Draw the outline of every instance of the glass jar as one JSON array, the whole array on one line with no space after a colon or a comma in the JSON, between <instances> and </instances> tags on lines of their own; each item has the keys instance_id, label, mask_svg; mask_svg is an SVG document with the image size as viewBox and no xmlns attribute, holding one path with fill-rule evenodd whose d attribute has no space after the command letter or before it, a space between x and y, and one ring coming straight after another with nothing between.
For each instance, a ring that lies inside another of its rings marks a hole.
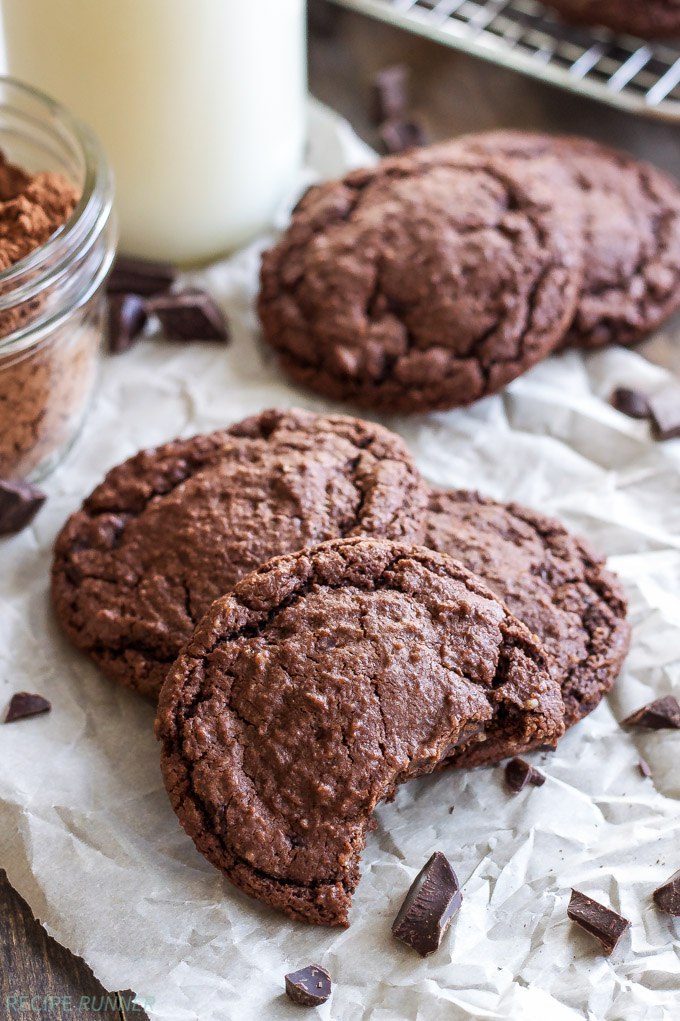
<instances>
[{"instance_id":1,"label":"glass jar","mask_svg":"<svg viewBox=\"0 0 680 1021\"><path fill-rule=\"evenodd\" d=\"M0 78L0 149L10 162L31 173L53 170L74 184L81 196L71 217L50 239L0 274L0 478L39 478L51 470L75 438L92 397L105 325L105 283L115 253L116 231L112 213L113 181L105 156L91 132L59 105L31 88L7 78Z\"/></svg>"},{"instance_id":2,"label":"glass jar","mask_svg":"<svg viewBox=\"0 0 680 1021\"><path fill-rule=\"evenodd\" d=\"M278 206L294 185L302 163L306 129L306 0L1 0L8 73L48 92L94 128L107 152L116 177L116 201L121 231L121 249L127 254L185 264L204 262L244 244L271 225Z\"/></svg>"}]
</instances>

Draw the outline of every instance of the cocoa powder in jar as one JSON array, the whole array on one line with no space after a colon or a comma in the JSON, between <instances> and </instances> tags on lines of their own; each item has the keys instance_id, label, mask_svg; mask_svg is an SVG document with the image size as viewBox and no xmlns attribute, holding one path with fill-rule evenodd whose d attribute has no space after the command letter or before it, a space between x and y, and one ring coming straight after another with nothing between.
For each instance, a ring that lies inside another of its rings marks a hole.
<instances>
[{"instance_id":1,"label":"cocoa powder in jar","mask_svg":"<svg viewBox=\"0 0 680 1021\"><path fill-rule=\"evenodd\" d=\"M0 311L0 478L24 478L41 466L50 455L63 447L73 433L76 422L84 414L95 377L101 331L101 308L96 305L77 310L69 320L34 344L12 346L12 335L37 321L45 308L50 295L38 293L29 300ZM69 219L79 199L78 191L64 176L53 172L30 173L12 164L0 152L0 272L5 271L47 242Z\"/></svg>"}]
</instances>

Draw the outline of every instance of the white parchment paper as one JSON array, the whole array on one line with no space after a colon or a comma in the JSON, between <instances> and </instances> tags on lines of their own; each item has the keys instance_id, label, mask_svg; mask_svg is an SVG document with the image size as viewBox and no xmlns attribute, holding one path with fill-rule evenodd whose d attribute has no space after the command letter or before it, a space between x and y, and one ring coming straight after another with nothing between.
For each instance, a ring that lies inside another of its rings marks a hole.
<instances>
[{"instance_id":1,"label":"white parchment paper","mask_svg":"<svg viewBox=\"0 0 680 1021\"><path fill-rule=\"evenodd\" d=\"M509 796L500 769L445 774L414 782L378 812L378 829L369 838L348 931L330 931L296 924L239 893L197 854L169 807L160 779L151 706L107 681L64 641L50 613L48 589L49 552L58 528L109 467L144 446L215 428L274 404L324 409L330 406L287 384L258 338L253 307L260 247L256 246L199 277L225 306L233 324L231 347L143 342L126 355L107 360L96 403L81 439L47 485L50 499L30 530L0 545L0 704L20 689L43 693L53 701L52 714L0 728L0 863L52 935L87 960L107 989L134 988L153 1020L294 1019L302 1014L282 996L284 973L315 960L332 972L335 992L317 1016L338 1021L455 1021L468 1017L555 1021L584 1017L596 1021L680 1018L680 923L656 911L649 896L680 864L680 732L625 732L615 722L656 695L680 690L680 441L655 445L645 424L622 417L605 403L614 384L656 389L668 382L668 372L632 351L609 350L586 357L574 352L550 359L499 395L465 411L384 421L406 438L425 476L443 486L477 487L496 498L522 501L563 519L606 552L628 588L634 632L632 652L615 693L564 739L556 753L535 759L549 777L544 787ZM425 962L390 938L390 923L413 877L434 849L446 852L464 885L464 905L440 951ZM613 906L632 921L632 931L611 960L566 918L566 907L572 885ZM314 107L310 163L318 174L331 175L371 158L344 122ZM651 345L655 360L679 368L671 330ZM641 753L652 766L653 779L643 779L636 764Z\"/></svg>"}]
</instances>

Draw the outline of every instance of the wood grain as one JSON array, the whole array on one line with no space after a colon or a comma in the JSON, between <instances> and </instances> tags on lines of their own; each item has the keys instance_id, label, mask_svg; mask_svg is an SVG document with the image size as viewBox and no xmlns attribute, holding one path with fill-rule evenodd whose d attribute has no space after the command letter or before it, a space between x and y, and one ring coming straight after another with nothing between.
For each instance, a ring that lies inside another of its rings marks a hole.
<instances>
[{"instance_id":1,"label":"wood grain","mask_svg":"<svg viewBox=\"0 0 680 1021\"><path fill-rule=\"evenodd\" d=\"M0 973L0 1016L7 1019L31 1017L45 1021L95 1021L129 1021L147 1018L139 1009L127 1013L122 1002L130 1003L129 995L121 999L117 993L107 992L84 962L49 937L41 925L34 919L28 906L10 886L4 872L0 870L0 940L1 944Z\"/></svg>"}]
</instances>

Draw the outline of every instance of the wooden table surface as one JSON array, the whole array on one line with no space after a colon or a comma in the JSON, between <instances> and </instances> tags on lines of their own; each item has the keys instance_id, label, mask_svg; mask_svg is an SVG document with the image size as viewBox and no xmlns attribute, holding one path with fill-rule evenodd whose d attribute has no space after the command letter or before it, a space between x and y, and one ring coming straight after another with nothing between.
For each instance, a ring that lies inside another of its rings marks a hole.
<instances>
[{"instance_id":1,"label":"wooden table surface","mask_svg":"<svg viewBox=\"0 0 680 1021\"><path fill-rule=\"evenodd\" d=\"M641 120L497 68L329 4L324 0L310 0L310 81L312 93L346 116L369 143L377 144L376 130L370 119L371 82L377 70L399 62L411 68L412 112L422 119L432 141L468 131L505 126L586 134L629 150L675 172L680 172L680 129ZM0 918L2 950L0 973L0 1018L34 1017L44 1021L128 1021L146 1018L145 1012L130 1006L130 993L107 993L84 962L49 938L0 870ZM19 997L33 998L32 1007Z\"/></svg>"}]
</instances>

